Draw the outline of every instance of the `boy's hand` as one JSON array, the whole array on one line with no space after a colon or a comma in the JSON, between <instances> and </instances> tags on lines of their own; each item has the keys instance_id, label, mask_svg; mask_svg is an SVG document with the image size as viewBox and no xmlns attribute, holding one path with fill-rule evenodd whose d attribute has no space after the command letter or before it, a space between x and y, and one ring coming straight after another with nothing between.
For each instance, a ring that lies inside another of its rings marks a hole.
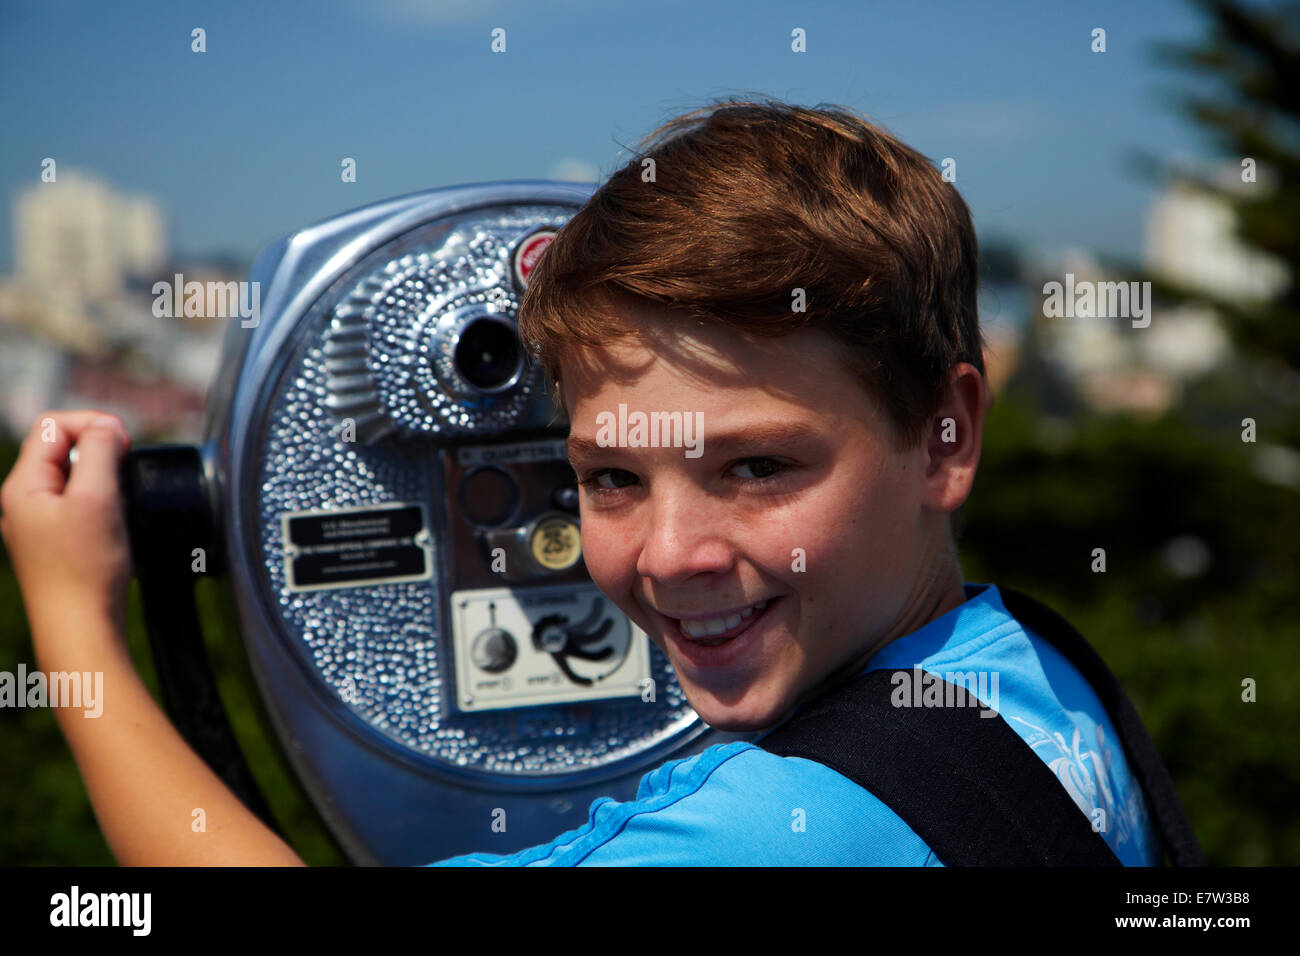
<instances>
[{"instance_id":1,"label":"boy's hand","mask_svg":"<svg viewBox=\"0 0 1300 956\"><path fill-rule=\"evenodd\" d=\"M16 464L0 489L0 529L19 580L34 638L40 621L99 612L124 625L126 588L132 571L117 469L130 439L119 420L93 410L49 412L41 415L24 441ZM75 445L79 454L76 464L67 471L67 453ZM63 629L56 626L47 629L51 636L65 637Z\"/></svg>"}]
</instances>

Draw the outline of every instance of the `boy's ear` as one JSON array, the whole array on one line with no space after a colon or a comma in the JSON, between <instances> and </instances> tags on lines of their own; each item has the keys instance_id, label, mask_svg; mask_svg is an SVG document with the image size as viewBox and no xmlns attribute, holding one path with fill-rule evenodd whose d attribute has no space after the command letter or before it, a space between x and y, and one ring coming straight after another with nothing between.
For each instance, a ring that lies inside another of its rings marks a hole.
<instances>
[{"instance_id":1,"label":"boy's ear","mask_svg":"<svg viewBox=\"0 0 1300 956\"><path fill-rule=\"evenodd\" d=\"M983 427L991 396L985 377L970 363L960 363L950 371L941 404L932 422L924 443L927 454L925 503L937 511L952 512L962 505L970 493L979 461Z\"/></svg>"}]
</instances>

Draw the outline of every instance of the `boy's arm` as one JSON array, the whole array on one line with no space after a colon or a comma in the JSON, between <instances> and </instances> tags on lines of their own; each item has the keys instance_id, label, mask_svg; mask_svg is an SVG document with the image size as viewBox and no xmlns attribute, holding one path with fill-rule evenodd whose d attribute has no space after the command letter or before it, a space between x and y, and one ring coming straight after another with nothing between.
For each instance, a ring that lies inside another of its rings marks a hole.
<instances>
[{"instance_id":1,"label":"boy's arm","mask_svg":"<svg viewBox=\"0 0 1300 956\"><path fill-rule=\"evenodd\" d=\"M44 672L82 672L99 672L103 674L92 717L81 707L55 707L54 711L81 773L104 836L120 864L144 866L305 865L296 853L242 804L184 740L156 704L138 675L115 623L106 616L73 614L31 623L36 648L56 646L58 641L36 636L37 628L60 628L96 650L68 662L38 651L37 664Z\"/></svg>"},{"instance_id":2,"label":"boy's arm","mask_svg":"<svg viewBox=\"0 0 1300 956\"><path fill-rule=\"evenodd\" d=\"M102 698L88 708L55 707L56 717L77 762L105 837L120 863L131 865L301 865L299 857L240 802L183 740L151 698L136 671L125 640L125 598L131 567L117 473L128 439L119 421L88 411L45 412L26 438L13 469L0 489L0 527L24 597L38 666L48 673L80 673L83 687L88 672ZM75 443L80 457L68 473L68 452ZM196 830L195 809L201 810L204 829Z\"/></svg>"}]
</instances>

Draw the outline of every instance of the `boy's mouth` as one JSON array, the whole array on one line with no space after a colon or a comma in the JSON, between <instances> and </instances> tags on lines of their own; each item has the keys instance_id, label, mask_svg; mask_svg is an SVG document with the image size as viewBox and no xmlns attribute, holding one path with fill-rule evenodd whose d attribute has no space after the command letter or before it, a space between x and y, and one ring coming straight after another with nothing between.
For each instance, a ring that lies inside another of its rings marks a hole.
<instances>
[{"instance_id":1,"label":"boy's mouth","mask_svg":"<svg viewBox=\"0 0 1300 956\"><path fill-rule=\"evenodd\" d=\"M707 617L671 618L681 638L697 645L708 647L716 646L725 643L749 627L756 617L760 617L775 599L765 599L743 608Z\"/></svg>"}]
</instances>

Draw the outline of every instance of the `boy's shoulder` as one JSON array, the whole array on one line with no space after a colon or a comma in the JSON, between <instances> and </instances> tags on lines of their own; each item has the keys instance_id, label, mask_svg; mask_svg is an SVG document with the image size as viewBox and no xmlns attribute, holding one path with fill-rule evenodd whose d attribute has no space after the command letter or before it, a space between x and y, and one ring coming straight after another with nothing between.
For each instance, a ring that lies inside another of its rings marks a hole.
<instances>
[{"instance_id":1,"label":"boy's shoulder","mask_svg":"<svg viewBox=\"0 0 1300 956\"><path fill-rule=\"evenodd\" d=\"M871 793L829 768L810 760L780 757L744 740L710 746L697 754L666 762L642 777L635 799L622 802L602 797L591 804L587 822L546 844L509 855L472 854L435 865L571 866L584 865L681 866L751 866L925 865L931 854L928 846L891 810Z\"/></svg>"}]
</instances>

